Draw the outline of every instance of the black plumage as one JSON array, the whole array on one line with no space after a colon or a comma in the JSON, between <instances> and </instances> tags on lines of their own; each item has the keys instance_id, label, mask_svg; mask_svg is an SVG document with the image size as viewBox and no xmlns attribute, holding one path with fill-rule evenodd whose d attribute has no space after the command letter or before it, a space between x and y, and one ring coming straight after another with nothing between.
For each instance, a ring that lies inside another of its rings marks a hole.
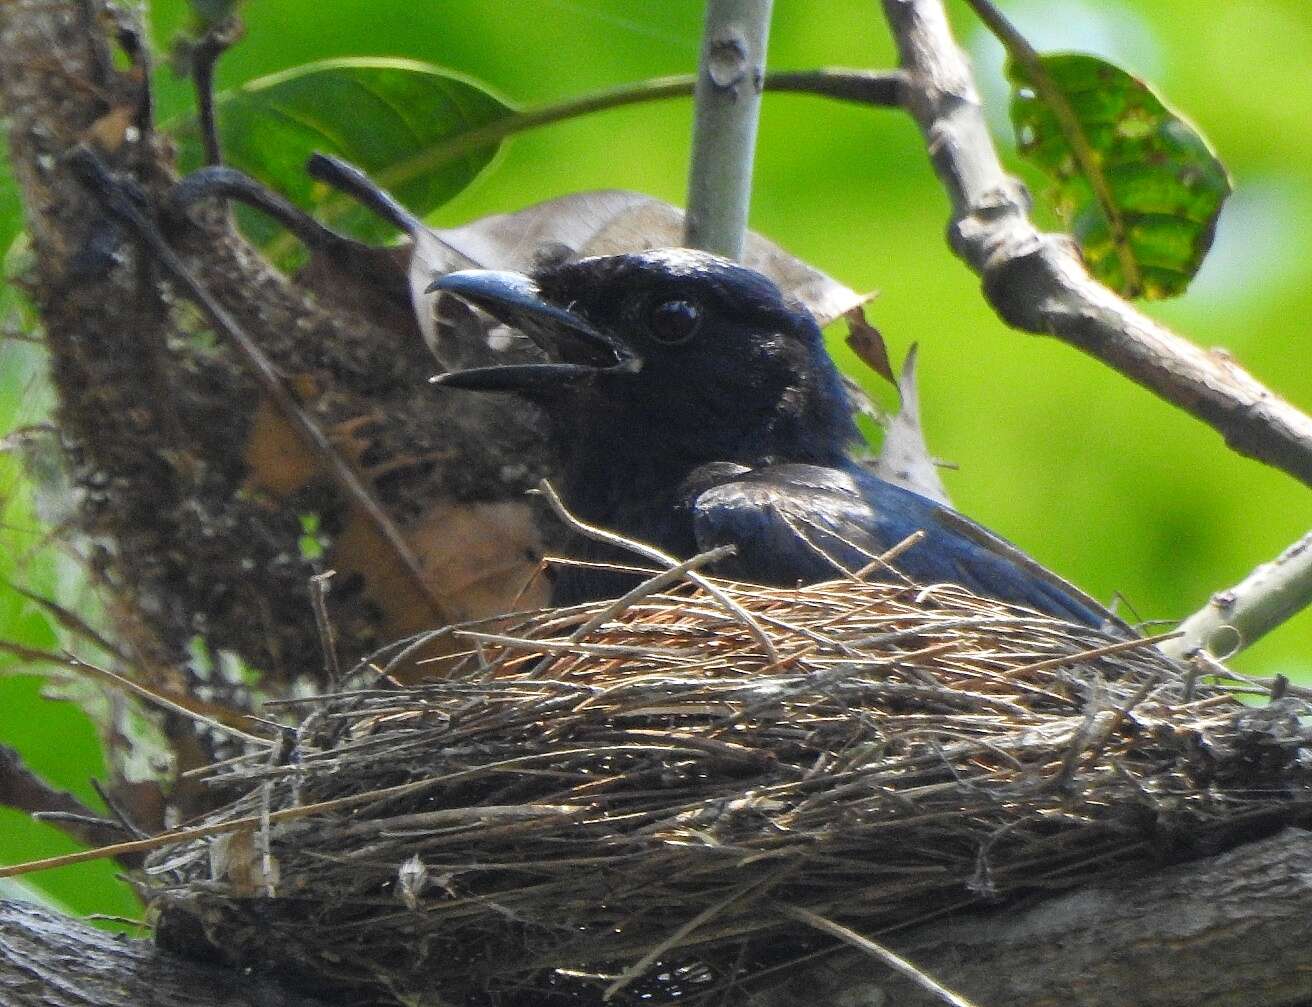
<instances>
[{"instance_id":1,"label":"black plumage","mask_svg":"<svg viewBox=\"0 0 1312 1007\"><path fill-rule=\"evenodd\" d=\"M1105 609L994 535L953 510L873 475L851 455L859 440L846 393L813 318L761 274L723 258L685 249L665 249L633 254L588 258L544 268L533 275L477 270L452 273L434 283L526 333L550 354L553 362L481 368L442 375L437 381L453 388L518 392L532 397L548 414L564 461L561 496L579 517L680 556L731 543L738 552L717 569L726 576L775 586L812 583L854 572L919 529L926 537L897 559L898 569L920 584L954 582L982 595L1024 605L1051 615L1095 626L1118 623ZM552 594L558 604L616 594L632 582L603 570L572 568L562 571Z\"/></svg>"}]
</instances>

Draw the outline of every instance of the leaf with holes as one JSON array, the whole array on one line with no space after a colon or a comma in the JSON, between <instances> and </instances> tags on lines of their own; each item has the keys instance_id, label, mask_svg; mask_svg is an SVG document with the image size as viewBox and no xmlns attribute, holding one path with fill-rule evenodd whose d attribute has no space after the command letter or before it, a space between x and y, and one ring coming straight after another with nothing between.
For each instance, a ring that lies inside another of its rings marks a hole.
<instances>
[{"instance_id":1,"label":"leaf with holes","mask_svg":"<svg viewBox=\"0 0 1312 1007\"><path fill-rule=\"evenodd\" d=\"M216 113L225 161L282 193L336 229L369 242L392 237L394 230L355 202L308 177L303 167L314 151L336 154L356 164L421 216L456 196L490 163L500 146L497 141L464 145L473 132L515 112L481 85L441 68L409 60L372 58L320 61L252 81L216 96ZM177 129L182 167L189 171L203 162L199 131L194 119ZM243 227L254 241L267 247L279 232L276 224L254 213L243 216ZM289 239L279 239L270 256L281 261L295 246Z\"/></svg>"},{"instance_id":2,"label":"leaf with holes","mask_svg":"<svg viewBox=\"0 0 1312 1007\"><path fill-rule=\"evenodd\" d=\"M1014 86L1011 115L1020 151L1054 181L1046 195L1082 249L1086 263L1097 278L1124 296L1157 299L1181 294L1198 269L1212 241L1217 216L1231 189L1228 173L1197 129L1171 111L1143 81L1097 57L1074 52L1040 55L1041 64L1057 93L1052 95L1017 62L1010 62L1007 73Z\"/></svg>"}]
</instances>

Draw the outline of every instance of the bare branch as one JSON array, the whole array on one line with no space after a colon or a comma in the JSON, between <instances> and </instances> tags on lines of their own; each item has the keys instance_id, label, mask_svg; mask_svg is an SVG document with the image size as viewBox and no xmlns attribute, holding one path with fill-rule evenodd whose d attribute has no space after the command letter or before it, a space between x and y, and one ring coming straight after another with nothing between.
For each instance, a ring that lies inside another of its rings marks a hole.
<instances>
[{"instance_id":1,"label":"bare branch","mask_svg":"<svg viewBox=\"0 0 1312 1007\"><path fill-rule=\"evenodd\" d=\"M223 162L214 104L214 68L220 56L238 40L245 31L239 19L230 16L208 27L198 40L191 54L191 69L193 82L196 93L199 124L205 151L205 164L218 165Z\"/></svg>"},{"instance_id":2,"label":"bare branch","mask_svg":"<svg viewBox=\"0 0 1312 1007\"><path fill-rule=\"evenodd\" d=\"M1028 219L1028 197L1022 185L1004 172L988 132L968 66L952 36L941 0L882 0L908 80L903 101L922 129L932 161L952 203L951 242L956 253L983 279L983 291L997 313L1008 323L1027 332L1053 335L1095 357L1216 429L1235 451L1285 471L1312 486L1312 419L1274 394L1220 350L1206 351L1148 318L1089 276L1072 244L1064 236L1040 233Z\"/></svg>"},{"instance_id":3,"label":"bare branch","mask_svg":"<svg viewBox=\"0 0 1312 1007\"><path fill-rule=\"evenodd\" d=\"M737 259L741 257L749 209L754 156L772 0L708 0L695 94L695 114L686 219L685 244Z\"/></svg>"},{"instance_id":4,"label":"bare branch","mask_svg":"<svg viewBox=\"0 0 1312 1007\"><path fill-rule=\"evenodd\" d=\"M1312 531L1292 545L1273 561L1260 565L1245 579L1230 589L1214 593L1204 607L1179 625L1180 636L1163 644L1161 649L1171 657L1180 659L1202 648L1223 659L1249 646L1268 632L1312 603Z\"/></svg>"},{"instance_id":5,"label":"bare branch","mask_svg":"<svg viewBox=\"0 0 1312 1007\"><path fill-rule=\"evenodd\" d=\"M107 211L129 227L163 267L210 320L216 330L232 342L267 395L308 449L318 456L344 493L357 505L392 550L418 592L430 602L435 617L441 618L442 608L404 536L363 479L303 408L273 363L237 321L190 270L153 223L123 192L102 160L86 146L70 154L68 164Z\"/></svg>"},{"instance_id":6,"label":"bare branch","mask_svg":"<svg viewBox=\"0 0 1312 1007\"><path fill-rule=\"evenodd\" d=\"M81 843L96 846L118 841L123 838L123 829L113 822L103 818L68 792L59 790L32 772L23 762L19 754L11 748L0 746L0 804L42 818Z\"/></svg>"}]
</instances>

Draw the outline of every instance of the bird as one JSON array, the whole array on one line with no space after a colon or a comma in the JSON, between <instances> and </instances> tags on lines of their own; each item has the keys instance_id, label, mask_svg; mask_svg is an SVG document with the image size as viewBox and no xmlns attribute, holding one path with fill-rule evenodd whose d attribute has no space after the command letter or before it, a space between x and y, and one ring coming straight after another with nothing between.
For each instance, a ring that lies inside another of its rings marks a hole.
<instances>
[{"instance_id":1,"label":"bird","mask_svg":"<svg viewBox=\"0 0 1312 1007\"><path fill-rule=\"evenodd\" d=\"M556 261L528 273L471 268L442 275L428 288L460 298L528 336L549 358L445 372L432 380L450 389L523 394L543 410L562 460L559 493L572 515L683 559L728 544L735 552L712 568L717 575L757 584L790 587L838 579L861 570L888 577L875 559L919 531L924 536L895 559L898 572L918 585L952 584L1056 618L1100 629L1125 628L1111 612L1003 539L949 507L874 475L854 453L862 442L843 381L812 315L763 274L729 259L684 247ZM567 566L558 572L551 599L558 606L616 596L635 583L633 576L597 564ZM581 559L623 561L602 544L590 543Z\"/></svg>"}]
</instances>

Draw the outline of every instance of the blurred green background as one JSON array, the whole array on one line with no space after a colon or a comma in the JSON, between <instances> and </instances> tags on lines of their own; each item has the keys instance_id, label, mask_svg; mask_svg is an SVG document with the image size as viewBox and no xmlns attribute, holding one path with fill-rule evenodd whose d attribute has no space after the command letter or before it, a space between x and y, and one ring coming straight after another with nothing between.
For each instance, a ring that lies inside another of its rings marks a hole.
<instances>
[{"instance_id":1,"label":"blurred green background","mask_svg":"<svg viewBox=\"0 0 1312 1007\"><path fill-rule=\"evenodd\" d=\"M918 341L922 406L931 449L961 467L945 476L957 505L1104 600L1120 592L1141 618L1180 618L1312 528L1312 494L1289 477L1231 454L1214 432L1063 344L1006 330L985 307L974 277L952 257L943 238L948 205L928 166L919 135L905 116L793 96L766 95L751 225L806 260L856 288L881 291L870 312L897 358ZM1262 380L1304 409L1312 409L1312 247L1312 87L1306 86L1312 36L1307 0L1238 0L1202 7L1192 0L1132 4L1106 0L1018 0L1000 4L1040 50L1075 49L1097 53L1144 77L1207 135L1236 180L1210 258L1184 298L1147 309L1201 345L1225 347ZM698 46L702 4L693 0L636 4L622 0L260 0L243 8L248 35L219 65L219 87L329 56L390 55L425 60L464 72L521 105L542 103L646 77L692 71ZM691 104L671 101L606 113L515 138L478 182L430 218L447 226L576 190L620 186L683 202ZM893 64L892 45L872 0L776 0L769 61L777 69L840 65L877 68ZM94 804L87 781L101 766L94 732L74 704L44 702L31 675L0 676L0 743L18 748L31 767ZM0 577L66 597L74 576L67 563L40 550L41 530L16 462L0 454ZM990 118L1012 167L1038 190L1043 184L1013 157L999 47L960 3L950 7L959 38L974 60ZM93 864L32 877L32 888L79 912L134 913L134 901L106 864ZM46 407L37 348L9 341L0 345L0 429L42 421ZM1312 612L1305 612L1234 662L1241 671L1312 676ZM53 830L0 810L0 862L18 861L71 848ZM0 584L0 638L54 647L55 634L39 611ZM191 111L190 88L161 68L156 91L161 119ZM151 1L154 34L162 50L188 19L182 0ZM14 226L15 205L6 180L0 182L0 237ZM25 323L13 295L0 299L7 328ZM836 354L860 373L836 339ZM0 672L17 666L0 653Z\"/></svg>"}]
</instances>

